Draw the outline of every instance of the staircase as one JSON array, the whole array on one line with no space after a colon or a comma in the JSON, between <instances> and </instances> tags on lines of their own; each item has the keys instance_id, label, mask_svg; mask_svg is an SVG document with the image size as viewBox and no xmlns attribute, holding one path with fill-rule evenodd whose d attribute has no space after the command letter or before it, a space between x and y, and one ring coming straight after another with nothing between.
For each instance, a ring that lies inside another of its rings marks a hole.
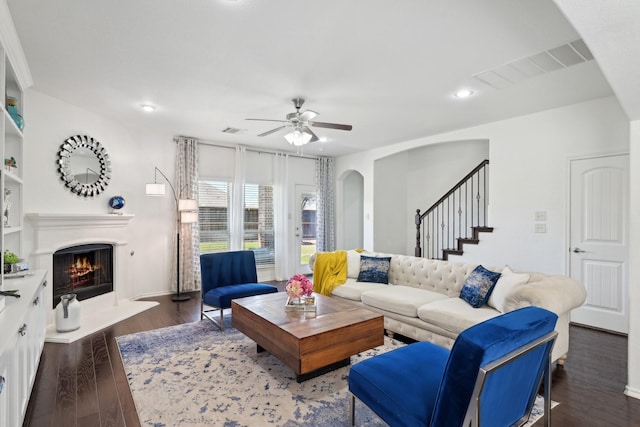
<instances>
[{"instance_id":1,"label":"staircase","mask_svg":"<svg viewBox=\"0 0 640 427\"><path fill-rule=\"evenodd\" d=\"M480 233L493 231L492 227L487 226L488 188L488 171L489 160L484 160L470 172L435 203L423 213L417 208L415 217L416 231L416 239L415 256L436 259L447 260L449 255L462 255L464 244L478 245Z\"/></svg>"}]
</instances>

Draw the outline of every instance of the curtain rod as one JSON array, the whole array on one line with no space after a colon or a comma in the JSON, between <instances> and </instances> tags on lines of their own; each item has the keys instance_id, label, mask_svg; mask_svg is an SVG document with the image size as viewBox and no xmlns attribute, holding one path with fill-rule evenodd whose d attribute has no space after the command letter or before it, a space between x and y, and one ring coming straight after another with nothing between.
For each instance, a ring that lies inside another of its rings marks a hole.
<instances>
[{"instance_id":1,"label":"curtain rod","mask_svg":"<svg viewBox=\"0 0 640 427\"><path fill-rule=\"evenodd\" d=\"M196 139L200 145L201 144L215 147L233 149L235 150L237 146L242 146L248 151L255 152L261 154L286 154L292 157L315 160L316 159L321 158L321 156L303 155L298 154L294 154L272 150L268 150L260 149L254 147L241 145L227 145L212 141L197 139L199 138L186 137L182 136L178 136L173 138L174 142L178 143L178 138L189 138Z\"/></svg>"}]
</instances>

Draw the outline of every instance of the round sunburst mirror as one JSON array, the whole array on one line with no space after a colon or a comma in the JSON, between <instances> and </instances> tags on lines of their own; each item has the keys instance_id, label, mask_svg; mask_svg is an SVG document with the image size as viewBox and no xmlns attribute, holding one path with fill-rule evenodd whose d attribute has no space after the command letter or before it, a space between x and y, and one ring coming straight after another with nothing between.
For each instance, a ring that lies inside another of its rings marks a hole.
<instances>
[{"instance_id":1,"label":"round sunburst mirror","mask_svg":"<svg viewBox=\"0 0 640 427\"><path fill-rule=\"evenodd\" d=\"M66 186L74 193L80 196L91 197L100 194L107 187L111 173L111 165L108 154L102 144L93 138L85 135L76 135L65 139L58 152L58 170Z\"/></svg>"}]
</instances>

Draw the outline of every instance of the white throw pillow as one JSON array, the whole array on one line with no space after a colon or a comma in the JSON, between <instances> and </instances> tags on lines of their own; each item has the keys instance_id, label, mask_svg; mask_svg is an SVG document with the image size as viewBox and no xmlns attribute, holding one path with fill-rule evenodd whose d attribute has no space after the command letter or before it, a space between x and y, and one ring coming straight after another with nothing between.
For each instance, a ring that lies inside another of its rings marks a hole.
<instances>
[{"instance_id":1,"label":"white throw pillow","mask_svg":"<svg viewBox=\"0 0 640 427\"><path fill-rule=\"evenodd\" d=\"M357 279L360 272L360 253L355 250L347 250L347 277Z\"/></svg>"},{"instance_id":2,"label":"white throw pillow","mask_svg":"<svg viewBox=\"0 0 640 427\"><path fill-rule=\"evenodd\" d=\"M493 290L488 301L488 305L503 313L504 313L504 306L507 295L511 293L515 288L528 282L530 278L530 275L526 273L515 273L507 266L505 266L498 281Z\"/></svg>"}]
</instances>

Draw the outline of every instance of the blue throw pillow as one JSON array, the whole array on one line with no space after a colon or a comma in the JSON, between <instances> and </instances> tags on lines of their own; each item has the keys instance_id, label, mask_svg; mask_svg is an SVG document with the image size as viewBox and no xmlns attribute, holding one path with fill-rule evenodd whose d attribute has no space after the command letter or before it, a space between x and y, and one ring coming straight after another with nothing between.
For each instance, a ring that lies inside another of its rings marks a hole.
<instances>
[{"instance_id":1,"label":"blue throw pillow","mask_svg":"<svg viewBox=\"0 0 640 427\"><path fill-rule=\"evenodd\" d=\"M468 276L461 290L460 297L474 308L478 308L482 306L488 301L489 297L501 274L487 270L482 265L478 265Z\"/></svg>"},{"instance_id":2,"label":"blue throw pillow","mask_svg":"<svg viewBox=\"0 0 640 427\"><path fill-rule=\"evenodd\" d=\"M357 281L362 282L368 282L388 284L388 273L391 257L372 257L361 255L360 260L360 270Z\"/></svg>"}]
</instances>

